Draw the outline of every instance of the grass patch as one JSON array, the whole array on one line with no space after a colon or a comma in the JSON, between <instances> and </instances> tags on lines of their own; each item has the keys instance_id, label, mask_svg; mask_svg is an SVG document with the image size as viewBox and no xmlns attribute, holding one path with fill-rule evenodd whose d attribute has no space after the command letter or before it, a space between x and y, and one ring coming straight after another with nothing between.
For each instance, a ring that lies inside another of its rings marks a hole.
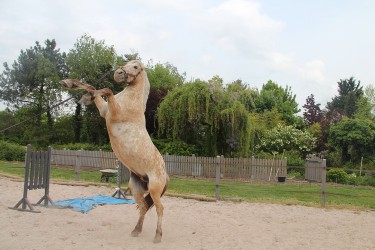
<instances>
[{"instance_id":1,"label":"grass patch","mask_svg":"<svg viewBox=\"0 0 375 250\"><path fill-rule=\"evenodd\" d=\"M320 206L321 198L321 185L314 183L310 184L306 183L301 184L291 183L257 183L224 182L223 180L220 187L220 193L221 197L238 198L251 202L274 203L278 204L293 205ZM375 188L371 187L340 185L327 183L326 189L327 193L326 200L326 207L338 208L361 209L375 209ZM192 194L205 195L211 197L215 197L215 180L184 179L176 178L171 178L168 192L180 194ZM0 161L0 173L10 174L21 177L24 177L24 164L19 162L12 162ZM52 167L51 172L51 179L75 180L75 172L73 168ZM100 183L101 173L97 170L83 170L80 174L80 181Z\"/></svg>"},{"instance_id":2,"label":"grass patch","mask_svg":"<svg viewBox=\"0 0 375 250\"><path fill-rule=\"evenodd\" d=\"M256 183L222 182L220 186L220 193L221 197L238 198L251 202L272 203L292 205L320 206L321 202L321 185L314 183L305 183L301 184L287 183L274 183L270 184L266 183ZM326 190L326 207L338 208L361 209L375 209L375 188L371 187L361 187L346 185L340 185L327 183ZM211 197L215 197L215 180L182 179L172 178L170 184L168 191L183 194L191 194L206 195Z\"/></svg>"},{"instance_id":3,"label":"grass patch","mask_svg":"<svg viewBox=\"0 0 375 250\"><path fill-rule=\"evenodd\" d=\"M9 174L20 177L24 177L25 173L25 168L24 163L18 162L14 162L0 161L0 173ZM57 167L51 166L51 179L60 180L75 180L75 176L76 176L74 168L62 167ZM100 183L101 173L97 170L84 170L80 172L80 181L89 182L95 182Z\"/></svg>"}]
</instances>

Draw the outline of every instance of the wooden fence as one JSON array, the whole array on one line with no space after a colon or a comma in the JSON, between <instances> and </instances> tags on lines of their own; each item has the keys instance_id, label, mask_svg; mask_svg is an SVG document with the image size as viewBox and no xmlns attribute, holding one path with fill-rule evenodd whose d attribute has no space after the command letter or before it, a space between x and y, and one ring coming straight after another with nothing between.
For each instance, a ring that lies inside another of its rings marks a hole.
<instances>
[{"instance_id":1,"label":"wooden fence","mask_svg":"<svg viewBox=\"0 0 375 250\"><path fill-rule=\"evenodd\" d=\"M313 155L308 155L305 162L305 180L309 181L318 182L322 182L323 178L324 176L325 178L325 171L323 171L326 167L326 160Z\"/></svg>"},{"instance_id":2,"label":"wooden fence","mask_svg":"<svg viewBox=\"0 0 375 250\"><path fill-rule=\"evenodd\" d=\"M78 163L82 167L96 168L101 169L108 169L108 168L112 169L116 168L116 162L117 158L113 152L99 151L70 150L58 150L52 149L52 157L51 162L53 165L64 166L76 166Z\"/></svg>"},{"instance_id":3,"label":"wooden fence","mask_svg":"<svg viewBox=\"0 0 375 250\"><path fill-rule=\"evenodd\" d=\"M219 159L221 178L236 179L274 180L279 176L287 176L287 159L279 160L248 158L224 158L222 155ZM60 166L75 166L76 169L83 168L112 169L116 168L116 157L113 152L73 150L52 150L52 164ZM209 178L215 178L216 172L217 157L176 156L172 155L163 155L166 164L166 168L169 175L187 176Z\"/></svg>"},{"instance_id":4,"label":"wooden fence","mask_svg":"<svg viewBox=\"0 0 375 250\"><path fill-rule=\"evenodd\" d=\"M221 156L219 161L220 167L221 178L236 179L242 179L273 180L278 176L286 176L287 170L287 159L281 160L257 159L253 157L251 158L225 158ZM217 158L215 157L205 157L185 156L163 155L166 164L167 172L171 175L176 175L211 178L215 178Z\"/></svg>"}]
</instances>

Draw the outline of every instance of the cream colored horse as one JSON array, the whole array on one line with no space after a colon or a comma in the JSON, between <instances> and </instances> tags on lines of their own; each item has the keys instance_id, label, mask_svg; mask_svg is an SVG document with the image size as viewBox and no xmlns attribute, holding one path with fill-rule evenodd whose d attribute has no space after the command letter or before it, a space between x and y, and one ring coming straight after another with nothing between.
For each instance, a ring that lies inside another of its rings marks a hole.
<instances>
[{"instance_id":1,"label":"cream colored horse","mask_svg":"<svg viewBox=\"0 0 375 250\"><path fill-rule=\"evenodd\" d=\"M67 79L59 82L68 89L84 89L89 92L81 99L81 103L88 104L93 100L98 108L101 117L105 118L108 132L112 148L115 154L118 158L131 172L129 187L140 211L138 222L132 232L132 236L137 236L141 233L145 215L150 208L155 205L158 218L157 223L157 227L154 242L160 242L162 237L162 228L163 206L161 202L161 198L168 186L169 178L166 172L164 160L158 150L152 142L145 125L145 112L150 86L143 64L139 60L134 60L127 63L121 68L115 71L114 78L117 83L124 82L128 84L119 94L114 95L110 89L106 88L100 90L96 90L92 86L73 79ZM107 101L101 97L106 96ZM144 196L147 191L150 193Z\"/></svg>"}]
</instances>

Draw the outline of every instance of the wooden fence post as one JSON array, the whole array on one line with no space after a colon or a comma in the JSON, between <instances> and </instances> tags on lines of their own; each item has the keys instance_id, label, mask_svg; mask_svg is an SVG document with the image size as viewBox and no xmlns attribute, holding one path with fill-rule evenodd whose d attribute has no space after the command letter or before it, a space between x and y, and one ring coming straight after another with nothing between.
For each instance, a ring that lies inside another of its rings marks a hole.
<instances>
[{"instance_id":1,"label":"wooden fence post","mask_svg":"<svg viewBox=\"0 0 375 250\"><path fill-rule=\"evenodd\" d=\"M192 154L192 162L193 164L192 169L192 173L191 173L193 177L195 176L199 176L198 171L197 161L195 155L196 154Z\"/></svg>"},{"instance_id":2,"label":"wooden fence post","mask_svg":"<svg viewBox=\"0 0 375 250\"><path fill-rule=\"evenodd\" d=\"M251 158L251 174L250 178L253 179L254 179L255 165L255 159L253 155Z\"/></svg>"},{"instance_id":3,"label":"wooden fence post","mask_svg":"<svg viewBox=\"0 0 375 250\"><path fill-rule=\"evenodd\" d=\"M221 170L220 158L222 157L218 156L217 155L216 162L216 199L217 201L220 200L220 177L221 173L220 168Z\"/></svg>"},{"instance_id":4,"label":"wooden fence post","mask_svg":"<svg viewBox=\"0 0 375 250\"><path fill-rule=\"evenodd\" d=\"M80 174L81 158L81 151L83 150L78 150L76 155L75 166L75 171L76 177L75 175L75 180L78 181L80 180Z\"/></svg>"},{"instance_id":5,"label":"wooden fence post","mask_svg":"<svg viewBox=\"0 0 375 250\"><path fill-rule=\"evenodd\" d=\"M322 207L325 207L326 197L326 159L323 159L321 165L322 163L322 177L321 175L322 183Z\"/></svg>"},{"instance_id":6,"label":"wooden fence post","mask_svg":"<svg viewBox=\"0 0 375 250\"><path fill-rule=\"evenodd\" d=\"M127 198L125 194L128 190L129 192L129 188L128 187L124 193L121 189L121 185L123 180L123 173L125 170L125 166L118 160L116 160L116 165L118 170L117 175L117 185L115 193L111 196L114 197L115 197L119 199L121 198L121 195L124 199L128 199Z\"/></svg>"}]
</instances>

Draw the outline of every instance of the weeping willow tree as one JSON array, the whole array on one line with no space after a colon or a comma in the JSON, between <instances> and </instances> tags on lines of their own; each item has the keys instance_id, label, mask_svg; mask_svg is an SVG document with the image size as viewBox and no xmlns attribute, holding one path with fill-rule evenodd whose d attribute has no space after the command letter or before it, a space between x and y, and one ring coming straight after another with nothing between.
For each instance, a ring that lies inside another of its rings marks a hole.
<instances>
[{"instance_id":1,"label":"weeping willow tree","mask_svg":"<svg viewBox=\"0 0 375 250\"><path fill-rule=\"evenodd\" d=\"M242 103L236 100L233 104L228 107L220 112L220 120L221 124L220 131L222 136L227 139L223 143L220 148L222 150L221 154L230 154L230 156L237 156L248 157L250 152L250 137L251 133L250 121L248 112L245 107Z\"/></svg>"},{"instance_id":2,"label":"weeping willow tree","mask_svg":"<svg viewBox=\"0 0 375 250\"><path fill-rule=\"evenodd\" d=\"M158 109L157 115L159 123L159 136L175 140L175 139L182 140L190 144L193 144L199 147L202 155L215 155L220 154L234 156L248 156L250 152L250 123L248 111L243 103L217 84L211 84L197 79L196 81L185 84L172 90L162 102Z\"/></svg>"},{"instance_id":3,"label":"weeping willow tree","mask_svg":"<svg viewBox=\"0 0 375 250\"><path fill-rule=\"evenodd\" d=\"M185 84L172 90L161 103L157 112L157 117L159 124L159 136L171 139L177 139L182 140L190 144L203 145L207 139L214 135L217 127L217 115L218 117L217 105L212 98L207 84L197 79L196 81ZM207 150L212 151L212 148Z\"/></svg>"}]
</instances>

